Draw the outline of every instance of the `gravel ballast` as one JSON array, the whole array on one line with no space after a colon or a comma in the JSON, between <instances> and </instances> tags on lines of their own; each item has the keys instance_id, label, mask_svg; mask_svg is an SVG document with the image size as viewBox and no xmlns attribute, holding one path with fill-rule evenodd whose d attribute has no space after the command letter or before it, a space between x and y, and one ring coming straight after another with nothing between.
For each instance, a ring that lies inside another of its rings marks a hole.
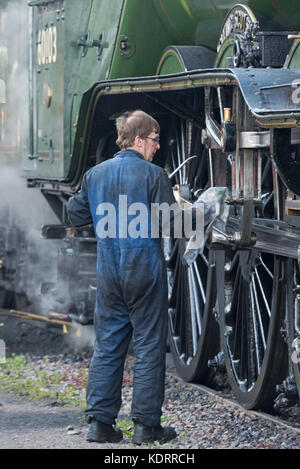
<instances>
[{"instance_id":1,"label":"gravel ballast","mask_svg":"<svg viewBox=\"0 0 300 469\"><path fill-rule=\"evenodd\" d=\"M298 449L300 445L300 434L288 428L260 418L255 414L221 401L219 397L207 394L198 388L185 383L168 373L166 379L166 390L163 411L162 424L174 426L178 436L173 442L162 445L158 443L143 446L137 448L171 449L269 449ZM124 438L122 442L117 444L86 443L86 434L88 427L83 417L83 409L79 407L66 407L62 402L49 399L37 402L0 390L0 449L20 448L45 449L75 448L106 449L137 449L132 442L132 424L130 414L134 358L128 357L124 374L123 389L123 402L117 425L123 430ZM58 364L64 371L64 377L56 386L74 388L75 377L84 394L82 382L77 380L79 375L82 379L83 373L87 373L90 358L89 354L75 356L69 353L63 355L41 358L31 357L35 369L48 368L48 373L52 374Z\"/></svg>"},{"instance_id":2,"label":"gravel ballast","mask_svg":"<svg viewBox=\"0 0 300 469\"><path fill-rule=\"evenodd\" d=\"M247 411L220 399L218 392L205 392L194 385L188 384L175 377L171 359L167 356L167 371L162 425L174 426L178 436L174 441L163 445L158 443L137 447L132 443L133 426L130 414L132 391L134 359L129 355L126 361L122 392L123 400L117 424L123 431L123 442L116 444L87 443L86 438L88 427L83 416L86 382L91 355L91 347L79 348L79 344L69 334L65 335L61 328L54 329L35 321L24 321L11 317L0 319L0 338L6 342L7 364L0 364L0 449L22 448L43 449L84 449L131 450L148 448L180 451L200 449L300 449L300 434L275 422L260 418L256 413ZM300 425L300 408L298 404L293 410L295 423ZM8 359L14 360L13 366L8 366ZM218 381L224 391L222 379Z\"/></svg>"}]
</instances>

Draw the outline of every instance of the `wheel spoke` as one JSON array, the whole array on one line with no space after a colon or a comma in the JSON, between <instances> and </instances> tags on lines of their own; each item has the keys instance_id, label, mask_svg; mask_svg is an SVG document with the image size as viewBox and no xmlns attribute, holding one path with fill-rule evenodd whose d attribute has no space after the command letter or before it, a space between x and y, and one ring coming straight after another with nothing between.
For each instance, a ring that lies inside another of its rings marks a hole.
<instances>
[{"instance_id":1,"label":"wheel spoke","mask_svg":"<svg viewBox=\"0 0 300 469\"><path fill-rule=\"evenodd\" d=\"M260 315L260 311L255 308L255 302L254 297L255 295L253 289L254 291L254 284L253 280L250 284L250 288L251 308L251 313L253 326L254 334L254 345L255 347L256 365L257 372L259 375L261 366L260 365L259 344L258 331L258 327L257 320L255 312L257 311L258 316Z\"/></svg>"},{"instance_id":2,"label":"wheel spoke","mask_svg":"<svg viewBox=\"0 0 300 469\"><path fill-rule=\"evenodd\" d=\"M197 329L197 310L196 312L197 304L197 300L195 288L194 280L191 268L188 269L188 274L190 289L190 301L191 323L192 329L193 351L193 356L195 356L197 349L198 336Z\"/></svg>"},{"instance_id":3,"label":"wheel spoke","mask_svg":"<svg viewBox=\"0 0 300 469\"><path fill-rule=\"evenodd\" d=\"M259 262L264 268L267 273L272 280L274 279L274 275L273 274L269 269L264 262L262 258L261 253L260 253L258 257L259 261Z\"/></svg>"},{"instance_id":4,"label":"wheel spoke","mask_svg":"<svg viewBox=\"0 0 300 469\"><path fill-rule=\"evenodd\" d=\"M209 265L209 261L207 257L204 253L201 253L199 254L202 260L206 267L210 266Z\"/></svg>"},{"instance_id":5,"label":"wheel spoke","mask_svg":"<svg viewBox=\"0 0 300 469\"><path fill-rule=\"evenodd\" d=\"M192 265L192 267L195 271L197 279L201 294L203 303L205 304L206 300L204 288L200 275L197 263L197 261L195 261Z\"/></svg>"},{"instance_id":6,"label":"wheel spoke","mask_svg":"<svg viewBox=\"0 0 300 469\"><path fill-rule=\"evenodd\" d=\"M262 322L262 313L260 307L256 288L254 275L252 275L252 280L251 284L252 288L252 294L254 295L255 305L255 310L257 314L257 318L259 322L259 326L260 328L262 341L264 349L265 351L266 349L266 343L265 334ZM269 317L271 317L271 313L267 302L265 297L264 295L264 300L266 303L267 310L269 314ZM253 307L254 309L254 304Z\"/></svg>"},{"instance_id":7,"label":"wheel spoke","mask_svg":"<svg viewBox=\"0 0 300 469\"><path fill-rule=\"evenodd\" d=\"M194 275L193 268L193 263L190 269L190 271L193 288L194 295L195 301L196 316L198 331L198 339L201 334L202 328L202 317L200 309L200 300L198 291L197 286L197 282Z\"/></svg>"},{"instance_id":8,"label":"wheel spoke","mask_svg":"<svg viewBox=\"0 0 300 469\"><path fill-rule=\"evenodd\" d=\"M261 282L260 277L257 271L257 270L256 266L254 270L256 278L256 279L259 286L260 290L265 306L266 310L268 314L269 318L271 318L271 312L270 307L266 298L264 290ZM254 274L253 277L253 283L255 283L254 278Z\"/></svg>"}]
</instances>

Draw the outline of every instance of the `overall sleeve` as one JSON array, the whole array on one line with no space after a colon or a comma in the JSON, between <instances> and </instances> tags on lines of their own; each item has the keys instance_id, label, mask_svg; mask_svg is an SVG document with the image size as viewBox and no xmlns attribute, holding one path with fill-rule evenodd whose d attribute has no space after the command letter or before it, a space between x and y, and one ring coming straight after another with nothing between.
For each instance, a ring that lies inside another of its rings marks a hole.
<instances>
[{"instance_id":1,"label":"overall sleeve","mask_svg":"<svg viewBox=\"0 0 300 469\"><path fill-rule=\"evenodd\" d=\"M163 203L167 203L170 205L176 203L176 199L175 199L172 187L168 176L165 170L162 170L159 174L159 176L155 182L152 193L152 198L151 202L160 204Z\"/></svg>"},{"instance_id":2,"label":"overall sleeve","mask_svg":"<svg viewBox=\"0 0 300 469\"><path fill-rule=\"evenodd\" d=\"M79 193L75 196L70 198L67 205L67 211L69 219L72 225L77 226L81 226L90 224L93 222L92 217L90 210L88 198L87 183L87 178L85 174L82 180L82 184Z\"/></svg>"},{"instance_id":3,"label":"overall sleeve","mask_svg":"<svg viewBox=\"0 0 300 469\"><path fill-rule=\"evenodd\" d=\"M179 235L182 236L182 211L175 198L171 184L167 174L165 170L162 170L156 180L152 192L151 203L155 205L154 211L155 215L152 219L152 224L158 225L159 237L174 237L175 230L179 228ZM167 204L171 210L166 212L163 206Z\"/></svg>"}]
</instances>

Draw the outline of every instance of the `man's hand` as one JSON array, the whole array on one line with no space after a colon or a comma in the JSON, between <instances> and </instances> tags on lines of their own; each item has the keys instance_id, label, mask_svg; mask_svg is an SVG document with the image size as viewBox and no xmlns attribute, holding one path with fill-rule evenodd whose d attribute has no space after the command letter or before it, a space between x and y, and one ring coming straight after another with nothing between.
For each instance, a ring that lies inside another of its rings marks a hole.
<instances>
[{"instance_id":1,"label":"man's hand","mask_svg":"<svg viewBox=\"0 0 300 469\"><path fill-rule=\"evenodd\" d=\"M180 187L179 185L175 185L174 187L173 185L173 190L174 196L178 204L180 204L181 200L180 193Z\"/></svg>"}]
</instances>

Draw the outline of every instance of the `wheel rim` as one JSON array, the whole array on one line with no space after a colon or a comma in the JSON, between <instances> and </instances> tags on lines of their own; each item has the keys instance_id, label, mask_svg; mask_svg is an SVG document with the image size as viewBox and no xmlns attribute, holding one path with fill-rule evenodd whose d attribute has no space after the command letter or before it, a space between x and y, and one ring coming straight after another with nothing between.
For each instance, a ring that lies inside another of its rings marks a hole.
<instances>
[{"instance_id":1,"label":"wheel rim","mask_svg":"<svg viewBox=\"0 0 300 469\"><path fill-rule=\"evenodd\" d=\"M178 374L187 381L206 381L209 373L207 361L215 355L219 342L216 326L211 310L214 301L211 286L214 273L209 251L205 249L189 267L183 258L186 247L186 239L164 239L164 251L168 269L169 295L169 339L173 358ZM209 186L207 155L201 146L201 129L195 129L189 121L177 120L170 141L169 154L165 169L170 174L188 158L200 150L201 158L193 158L172 177L171 184L180 186L182 199L191 203Z\"/></svg>"},{"instance_id":2,"label":"wheel rim","mask_svg":"<svg viewBox=\"0 0 300 469\"><path fill-rule=\"evenodd\" d=\"M288 321L289 331L288 331L291 361L296 383L299 399L300 397L300 274L298 262L292 259L288 259L287 263L286 280L286 305L288 313Z\"/></svg>"}]
</instances>

